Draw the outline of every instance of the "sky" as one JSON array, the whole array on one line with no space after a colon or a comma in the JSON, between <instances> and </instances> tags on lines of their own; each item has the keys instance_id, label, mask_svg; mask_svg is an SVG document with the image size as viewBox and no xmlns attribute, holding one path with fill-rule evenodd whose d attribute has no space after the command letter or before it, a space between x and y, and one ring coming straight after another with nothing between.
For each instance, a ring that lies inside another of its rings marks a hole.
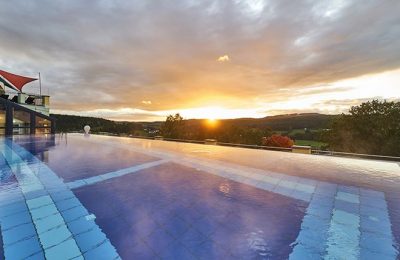
<instances>
[{"instance_id":1,"label":"sky","mask_svg":"<svg viewBox=\"0 0 400 260\"><path fill-rule=\"evenodd\" d=\"M89 1L61 0L0 0L0 69L21 75L37 77L39 71L42 77L42 92L51 95L51 112L58 113L97 116L117 120L142 121L164 120L166 115L179 112L186 118L218 118L261 117L280 114L310 112L334 114L348 111L349 107L371 99L399 100L400 93L400 1L396 0L314 0L195 0L168 1L162 0L95 0ZM36 93L40 90L36 81L26 86L23 91Z\"/></svg>"}]
</instances>

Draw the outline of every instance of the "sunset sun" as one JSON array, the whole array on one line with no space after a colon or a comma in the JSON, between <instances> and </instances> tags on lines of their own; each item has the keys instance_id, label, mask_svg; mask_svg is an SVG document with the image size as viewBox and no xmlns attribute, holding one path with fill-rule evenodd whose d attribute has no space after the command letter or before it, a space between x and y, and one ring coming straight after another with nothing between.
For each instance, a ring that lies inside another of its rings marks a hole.
<instances>
[{"instance_id":1,"label":"sunset sun","mask_svg":"<svg viewBox=\"0 0 400 260\"><path fill-rule=\"evenodd\" d=\"M400 0L285 0L178 0L91 0L0 0L0 260L29 259L122 259L205 259L209 260L250 259L298 260L317 259L400 259Z\"/></svg>"}]
</instances>

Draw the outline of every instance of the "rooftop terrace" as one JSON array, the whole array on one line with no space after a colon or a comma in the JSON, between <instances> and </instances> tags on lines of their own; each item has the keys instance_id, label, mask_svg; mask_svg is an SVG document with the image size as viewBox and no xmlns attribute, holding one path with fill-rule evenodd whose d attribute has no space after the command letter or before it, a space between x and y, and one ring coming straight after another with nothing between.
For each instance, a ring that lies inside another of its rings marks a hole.
<instances>
[{"instance_id":1,"label":"rooftop terrace","mask_svg":"<svg viewBox=\"0 0 400 260\"><path fill-rule=\"evenodd\" d=\"M307 155L231 147L92 135L69 134L45 137L17 136L12 139L1 139L0 144L2 171L0 187L0 220L2 243L0 253L10 260L29 256L50 259L81 257L95 259L101 256L110 259L116 258L207 259L255 258L266 259L397 259L400 236L400 163L394 162Z\"/></svg>"}]
</instances>

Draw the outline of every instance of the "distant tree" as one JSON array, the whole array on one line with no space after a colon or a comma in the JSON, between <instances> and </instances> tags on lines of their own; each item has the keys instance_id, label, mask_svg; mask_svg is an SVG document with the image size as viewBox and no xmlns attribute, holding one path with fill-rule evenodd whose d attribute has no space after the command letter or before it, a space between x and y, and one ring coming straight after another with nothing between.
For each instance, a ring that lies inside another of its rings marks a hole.
<instances>
[{"instance_id":1,"label":"distant tree","mask_svg":"<svg viewBox=\"0 0 400 260\"><path fill-rule=\"evenodd\" d=\"M169 115L166 119L166 121L162 124L161 129L161 134L165 137L167 138L180 139L185 137L185 121L184 121L182 116L178 113L174 115Z\"/></svg>"},{"instance_id":2,"label":"distant tree","mask_svg":"<svg viewBox=\"0 0 400 260\"><path fill-rule=\"evenodd\" d=\"M354 106L349 110L349 114L343 114L334 119L329 130L324 135L325 141L329 143L330 149L336 151L385 155L400 156L400 102L391 102L374 100L360 104L359 106Z\"/></svg>"},{"instance_id":3,"label":"distant tree","mask_svg":"<svg viewBox=\"0 0 400 260\"><path fill-rule=\"evenodd\" d=\"M258 145L262 145L262 137L269 136L272 134L272 130L267 127L258 128L252 127L244 127L233 125L229 123L220 127L216 135L217 140L221 142L234 143L245 144Z\"/></svg>"},{"instance_id":4,"label":"distant tree","mask_svg":"<svg viewBox=\"0 0 400 260\"><path fill-rule=\"evenodd\" d=\"M118 122L100 118L89 117L85 117L69 115L51 114L52 117L56 119L56 131L60 132L83 131L83 127L86 125L90 125L92 133L104 132L108 132L118 134L131 134L138 130L143 130L143 126L142 123L130 122Z\"/></svg>"},{"instance_id":5,"label":"distant tree","mask_svg":"<svg viewBox=\"0 0 400 260\"><path fill-rule=\"evenodd\" d=\"M269 137L264 137L262 141L262 144L266 146L278 147L289 148L293 146L294 145L294 141L292 139L287 136L279 135L275 134Z\"/></svg>"}]
</instances>

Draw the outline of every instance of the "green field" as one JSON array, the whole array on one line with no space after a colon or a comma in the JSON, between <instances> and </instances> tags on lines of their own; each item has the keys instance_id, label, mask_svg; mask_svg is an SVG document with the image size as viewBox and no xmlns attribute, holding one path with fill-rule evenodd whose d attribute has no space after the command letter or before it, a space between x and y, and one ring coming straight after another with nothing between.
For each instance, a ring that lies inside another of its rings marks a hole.
<instances>
[{"instance_id":1,"label":"green field","mask_svg":"<svg viewBox=\"0 0 400 260\"><path fill-rule=\"evenodd\" d=\"M312 146L310 147L319 149L323 146L328 144L322 142L310 140L296 140L295 143L297 145L308 146Z\"/></svg>"}]
</instances>

